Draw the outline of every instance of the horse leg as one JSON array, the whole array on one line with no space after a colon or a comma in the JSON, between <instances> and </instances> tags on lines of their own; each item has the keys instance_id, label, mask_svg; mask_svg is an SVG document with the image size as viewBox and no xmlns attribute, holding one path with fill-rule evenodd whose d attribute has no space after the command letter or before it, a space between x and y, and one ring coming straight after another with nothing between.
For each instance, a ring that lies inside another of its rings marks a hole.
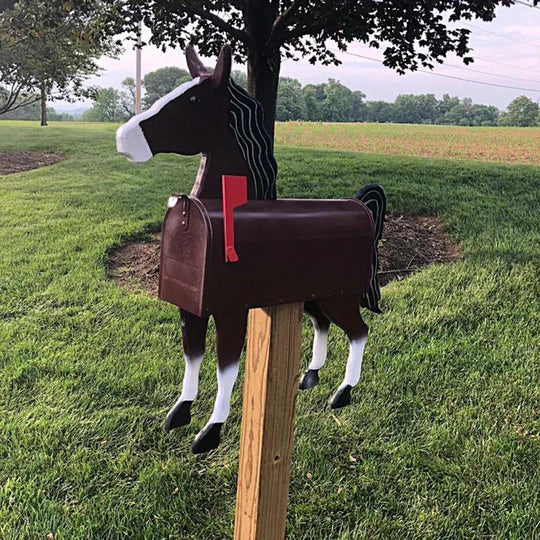
<instances>
[{"instance_id":1,"label":"horse leg","mask_svg":"<svg viewBox=\"0 0 540 540\"><path fill-rule=\"evenodd\" d=\"M305 302L305 311L311 318L314 328L315 335L314 336L312 360L300 383L300 389L303 390L311 388L317 385L319 381L318 371L324 366L327 354L327 343L330 321L327 316L323 312L319 303L313 301Z\"/></svg>"},{"instance_id":2,"label":"horse leg","mask_svg":"<svg viewBox=\"0 0 540 540\"><path fill-rule=\"evenodd\" d=\"M331 321L345 331L350 343L350 350L344 380L335 393L331 401L330 406L334 409L343 407L349 404L351 400L350 396L352 388L358 383L361 371L363 354L367 339L368 327L362 319L360 313L358 299L353 297L347 298L338 298L325 300L321 302L321 308Z\"/></svg>"},{"instance_id":3,"label":"horse leg","mask_svg":"<svg viewBox=\"0 0 540 540\"><path fill-rule=\"evenodd\" d=\"M184 310L180 310L181 327L185 360L185 369L182 387L182 393L171 410L167 414L165 426L166 432L183 425L189 424L191 420L191 416L190 411L192 403L195 399L198 393L199 371L203 358L205 346L205 340L208 322L208 317L198 317Z\"/></svg>"},{"instance_id":4,"label":"horse leg","mask_svg":"<svg viewBox=\"0 0 540 540\"><path fill-rule=\"evenodd\" d=\"M192 447L193 453L201 453L218 447L220 440L220 431L222 426L229 414L232 391L238 374L241 353L245 340L247 321L247 309L242 311L214 314L216 333L218 364L217 371L218 389L213 412L208 422L195 438Z\"/></svg>"}]
</instances>

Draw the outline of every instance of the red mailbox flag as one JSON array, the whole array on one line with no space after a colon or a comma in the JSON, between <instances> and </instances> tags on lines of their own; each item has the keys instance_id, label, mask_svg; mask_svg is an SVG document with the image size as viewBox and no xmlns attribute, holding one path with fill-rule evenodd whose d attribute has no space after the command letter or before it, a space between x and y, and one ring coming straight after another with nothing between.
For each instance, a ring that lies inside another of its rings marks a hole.
<instances>
[{"instance_id":1,"label":"red mailbox flag","mask_svg":"<svg viewBox=\"0 0 540 540\"><path fill-rule=\"evenodd\" d=\"M223 215L224 231L225 253L225 262L237 262L239 258L235 250L234 225L234 208L242 205L247 202L247 177L243 176L238 176L222 175L222 182Z\"/></svg>"}]
</instances>

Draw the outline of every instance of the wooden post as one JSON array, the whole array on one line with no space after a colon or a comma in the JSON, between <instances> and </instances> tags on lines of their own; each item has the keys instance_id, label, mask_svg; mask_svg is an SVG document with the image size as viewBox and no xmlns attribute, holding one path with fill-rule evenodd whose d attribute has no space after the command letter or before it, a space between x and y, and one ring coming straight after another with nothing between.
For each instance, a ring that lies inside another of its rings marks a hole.
<instances>
[{"instance_id":1,"label":"wooden post","mask_svg":"<svg viewBox=\"0 0 540 540\"><path fill-rule=\"evenodd\" d=\"M254 310L250 311L245 376L238 485L236 507L235 540L284 540L285 532L296 399L300 361L301 325L304 304L299 303Z\"/></svg>"},{"instance_id":2,"label":"wooden post","mask_svg":"<svg viewBox=\"0 0 540 540\"><path fill-rule=\"evenodd\" d=\"M137 34L136 57L136 66L135 89L135 114L140 114L142 110L141 92L142 82L142 22L139 22Z\"/></svg>"}]
</instances>

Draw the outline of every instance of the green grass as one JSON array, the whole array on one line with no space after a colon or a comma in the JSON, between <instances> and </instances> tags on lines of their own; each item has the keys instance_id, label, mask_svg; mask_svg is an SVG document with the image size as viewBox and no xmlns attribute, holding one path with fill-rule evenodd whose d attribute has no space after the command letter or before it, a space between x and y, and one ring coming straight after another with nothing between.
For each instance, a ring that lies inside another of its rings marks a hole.
<instances>
[{"instance_id":1,"label":"green grass","mask_svg":"<svg viewBox=\"0 0 540 540\"><path fill-rule=\"evenodd\" d=\"M451 235L461 243L466 258L452 265L432 267L383 289L384 315L367 317L370 333L361 381L353 392L353 405L332 414L326 402L343 377L347 348L341 331L331 331L329 359L318 387L298 397L287 538L310 539L389 538L533 538L540 531L538 297L540 167L282 148L278 148L280 196L349 197L362 183L377 182L386 188L390 210L440 215ZM215 390L214 336L211 332L202 377L202 396L194 407L193 425L164 436L163 419L180 390L182 371L178 315L173 306L119 289L106 278L106 251L130 237L143 237L159 227L170 192L190 190L199 160L164 155L137 167L114 152L114 125L56 125L43 129L20 123L0 123L0 151L45 150L63 153L68 158L56 166L0 178L0 539L44 538L52 531L57 539L147 538L218 539L232 537L238 456L242 379L237 385L221 448L203 457L191 455L190 443L210 413ZM304 325L303 365L309 361L311 329Z\"/></svg>"}]
</instances>

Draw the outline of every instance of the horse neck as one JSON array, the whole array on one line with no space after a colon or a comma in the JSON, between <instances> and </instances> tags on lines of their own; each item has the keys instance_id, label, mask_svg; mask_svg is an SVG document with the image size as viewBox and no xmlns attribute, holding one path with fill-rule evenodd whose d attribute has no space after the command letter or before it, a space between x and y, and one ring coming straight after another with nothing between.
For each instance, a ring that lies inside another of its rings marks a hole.
<instances>
[{"instance_id":1,"label":"horse neck","mask_svg":"<svg viewBox=\"0 0 540 540\"><path fill-rule=\"evenodd\" d=\"M209 151L202 154L200 164L195 183L190 195L203 199L222 199L222 175L231 175L244 176L248 177L248 198L254 198L254 189L252 176L248 166L242 155L236 142L231 135L221 137L219 143Z\"/></svg>"}]
</instances>

